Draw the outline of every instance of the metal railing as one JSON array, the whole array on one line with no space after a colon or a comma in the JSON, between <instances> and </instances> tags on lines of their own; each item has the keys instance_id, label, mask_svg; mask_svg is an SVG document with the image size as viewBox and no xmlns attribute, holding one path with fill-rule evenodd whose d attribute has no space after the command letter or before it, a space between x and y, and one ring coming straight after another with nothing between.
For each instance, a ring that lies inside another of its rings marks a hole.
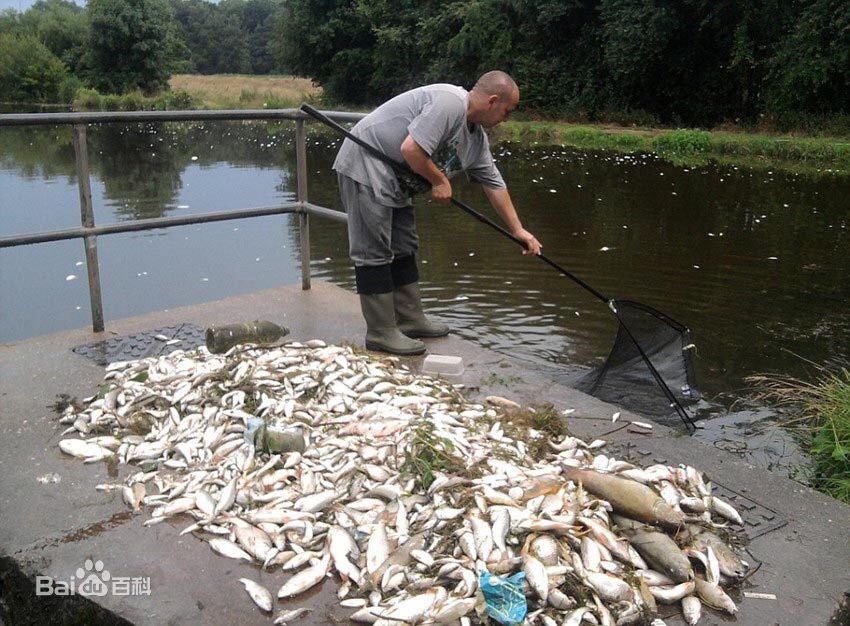
<instances>
[{"instance_id":1,"label":"metal railing","mask_svg":"<svg viewBox=\"0 0 850 626\"><path fill-rule=\"evenodd\" d=\"M302 289L310 290L310 253L309 216L314 215L343 222L348 221L345 213L308 202L307 190L306 141L305 121L312 121L311 117L296 109L271 110L179 111L150 111L136 112L17 114L0 115L0 126L73 125L73 143L80 201L81 227L56 231L0 237L0 248L80 238L84 240L93 332L104 331L103 309L98 258L97 236L184 225L290 213L298 213L301 254L301 267ZM86 129L88 124L128 122L149 122L243 120L277 120L281 119L294 120L296 125L296 202L276 206L248 208L172 217L165 217L119 222L101 226L95 226L91 194L90 173L87 150ZM365 114L327 111L326 116L337 121L347 122L360 120Z\"/></svg>"}]
</instances>

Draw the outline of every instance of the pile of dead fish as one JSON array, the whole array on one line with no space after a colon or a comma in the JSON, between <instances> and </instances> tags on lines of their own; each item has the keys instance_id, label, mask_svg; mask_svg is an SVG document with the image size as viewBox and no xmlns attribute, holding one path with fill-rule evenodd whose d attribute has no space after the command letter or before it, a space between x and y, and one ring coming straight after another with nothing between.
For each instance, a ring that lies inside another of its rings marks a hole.
<instances>
[{"instance_id":1,"label":"pile of dead fish","mask_svg":"<svg viewBox=\"0 0 850 626\"><path fill-rule=\"evenodd\" d=\"M87 400L84 410L67 409L60 421L68 425L60 450L87 462L108 461L138 466L122 484L97 486L121 491L130 508L149 507L148 526L182 515L191 523L185 528L223 556L258 564L266 581L278 579L277 598L292 598L331 577L338 577L340 605L354 609L352 620L383 625L410 623L448 624L483 619L486 607L478 586L483 572L505 577L524 571L528 623L556 625L647 623L658 610L657 604L679 604L688 624L696 624L704 605L733 614L737 607L723 589L745 574L748 566L719 535L719 527L742 522L733 507L716 497L700 472L690 467L638 466L601 454L604 443L565 436L549 440L546 458L531 458L527 447L547 434L527 428L520 437L511 422L510 402L490 397L486 405L465 401L456 387L436 379L416 376L391 358L379 359L316 340L267 350L240 346L221 356L200 349L108 366L100 394ZM245 438L246 423L257 416L272 424L300 425L308 444L303 452L263 453ZM412 442L423 432L469 470L450 473L436 469L427 479L408 471ZM253 579L242 578L246 590L262 611L273 611L273 594ZM276 624L297 619L305 609L279 613Z\"/></svg>"}]
</instances>

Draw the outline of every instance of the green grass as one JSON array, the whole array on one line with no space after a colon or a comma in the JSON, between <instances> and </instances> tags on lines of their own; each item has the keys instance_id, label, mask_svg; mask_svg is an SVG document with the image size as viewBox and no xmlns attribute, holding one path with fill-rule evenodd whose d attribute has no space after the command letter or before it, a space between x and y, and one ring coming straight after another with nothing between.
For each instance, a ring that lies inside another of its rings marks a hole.
<instances>
[{"instance_id":1,"label":"green grass","mask_svg":"<svg viewBox=\"0 0 850 626\"><path fill-rule=\"evenodd\" d=\"M844 130L850 126L848 118L838 116L832 125L821 125L822 129L832 129L834 136L782 135L777 133L718 130L672 129L635 126L594 125L542 120L514 120L499 126L493 133L493 142L510 141L525 145L541 144L570 146L581 149L654 153L676 164L698 166L713 161L731 165L761 168L779 168L807 174L817 174L825 170L850 171L850 143ZM322 90L307 79L287 76L214 75L174 75L169 82L171 90L149 98L137 92L121 95L104 95L88 89L79 89L72 105L75 110L261 109L295 108L303 101L321 103ZM342 105L323 104L328 108L353 110Z\"/></svg>"},{"instance_id":2,"label":"green grass","mask_svg":"<svg viewBox=\"0 0 850 626\"><path fill-rule=\"evenodd\" d=\"M720 162L751 167L776 167L811 172L821 169L850 170L850 141L845 137L804 137L754 133L684 129L659 129L577 125L563 122L539 121L510 121L498 127L494 134L494 141L511 141L525 145L533 143L570 146L582 149L603 150L622 152L652 152L672 161L692 165L700 165L712 160Z\"/></svg>"},{"instance_id":3,"label":"green grass","mask_svg":"<svg viewBox=\"0 0 850 626\"><path fill-rule=\"evenodd\" d=\"M229 75L173 75L169 82L171 90L181 90L189 94L198 104L197 108L210 109L274 109L297 108L303 101L316 102L321 95L321 89L317 87L308 79L282 75L271 75L265 76L228 74Z\"/></svg>"},{"instance_id":4,"label":"green grass","mask_svg":"<svg viewBox=\"0 0 850 626\"><path fill-rule=\"evenodd\" d=\"M155 96L147 96L138 91L134 91L119 95L113 94L102 94L93 89L81 88L77 92L72 102L72 109L76 111L133 111L156 110L184 110L198 108L198 101L185 91L177 90L163 92Z\"/></svg>"},{"instance_id":5,"label":"green grass","mask_svg":"<svg viewBox=\"0 0 850 626\"><path fill-rule=\"evenodd\" d=\"M760 386L759 398L774 402L778 406L786 408L790 416L783 422L783 426L799 434L814 463L808 480L811 486L850 505L850 370L843 367L833 373L822 368L819 378L813 382L806 382L794 379L765 376L755 376L748 380Z\"/></svg>"}]
</instances>

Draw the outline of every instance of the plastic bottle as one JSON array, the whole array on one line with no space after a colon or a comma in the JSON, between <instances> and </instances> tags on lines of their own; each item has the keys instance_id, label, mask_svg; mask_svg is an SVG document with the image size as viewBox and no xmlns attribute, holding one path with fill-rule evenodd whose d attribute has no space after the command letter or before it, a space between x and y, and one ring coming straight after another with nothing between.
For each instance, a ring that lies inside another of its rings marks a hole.
<instances>
[{"instance_id":1,"label":"plastic bottle","mask_svg":"<svg viewBox=\"0 0 850 626\"><path fill-rule=\"evenodd\" d=\"M299 424L286 426L271 424L266 427L263 439L263 449L268 452L275 453L296 451L299 452L304 452L306 445L306 441L303 433L303 429Z\"/></svg>"},{"instance_id":2,"label":"plastic bottle","mask_svg":"<svg viewBox=\"0 0 850 626\"><path fill-rule=\"evenodd\" d=\"M258 321L210 327L206 329L205 336L206 348L213 353L224 353L235 345L242 344L271 345L289 333L289 329L269 321Z\"/></svg>"}]
</instances>

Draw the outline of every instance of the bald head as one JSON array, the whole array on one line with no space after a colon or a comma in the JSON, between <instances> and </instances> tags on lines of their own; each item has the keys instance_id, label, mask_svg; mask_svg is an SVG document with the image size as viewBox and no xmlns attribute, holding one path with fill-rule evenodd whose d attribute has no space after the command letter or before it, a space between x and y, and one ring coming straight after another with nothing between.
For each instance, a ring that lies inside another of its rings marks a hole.
<instances>
[{"instance_id":1,"label":"bald head","mask_svg":"<svg viewBox=\"0 0 850 626\"><path fill-rule=\"evenodd\" d=\"M488 72L481 76L469 94L467 113L467 123L472 124L480 124L486 128L492 128L505 121L518 104L519 100L519 90L515 82L507 73L497 70Z\"/></svg>"},{"instance_id":2,"label":"bald head","mask_svg":"<svg viewBox=\"0 0 850 626\"><path fill-rule=\"evenodd\" d=\"M478 80L474 86L472 91L485 96L496 95L501 100L507 100L511 98L515 92L518 92L518 88L515 82L506 72L495 70L483 74Z\"/></svg>"}]
</instances>

